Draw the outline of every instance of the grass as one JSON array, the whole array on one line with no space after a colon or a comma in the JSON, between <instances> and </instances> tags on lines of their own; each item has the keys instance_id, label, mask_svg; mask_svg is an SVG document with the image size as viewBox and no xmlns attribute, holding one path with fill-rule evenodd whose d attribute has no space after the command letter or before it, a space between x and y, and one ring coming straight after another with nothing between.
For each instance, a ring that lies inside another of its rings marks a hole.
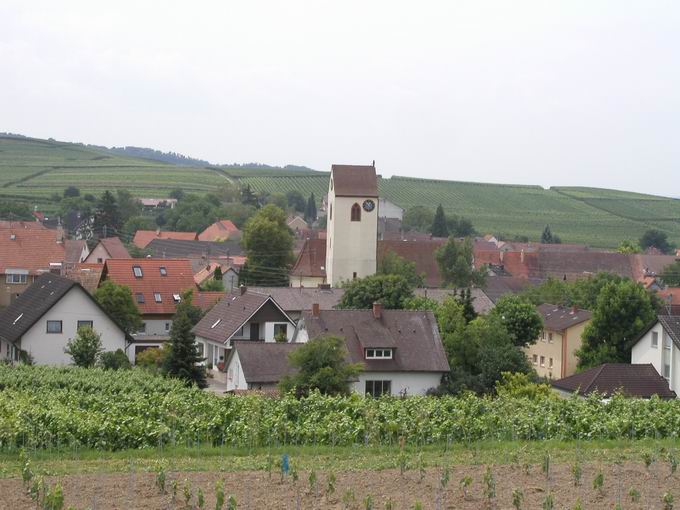
<instances>
[{"instance_id":1,"label":"grass","mask_svg":"<svg viewBox=\"0 0 680 510\"><path fill-rule=\"evenodd\" d=\"M399 467L399 447L354 446L350 447L299 446L250 448L206 447L127 450L113 452L94 450L52 451L27 451L36 472L57 476L73 474L127 472L132 461L138 469L151 471L159 459L166 459L170 471L223 471L266 470L271 456L276 461L286 452L300 470L339 471L395 469ZM424 467L451 465L539 465L548 453L552 463L572 463L577 459L582 462L615 463L625 461L642 462L643 453L677 448L676 440L617 440L578 442L574 441L484 441L472 444L430 445L421 448L405 447L408 462L413 463L421 453ZM0 478L16 477L20 476L20 464L17 452L0 454Z\"/></svg>"},{"instance_id":2,"label":"grass","mask_svg":"<svg viewBox=\"0 0 680 510\"><path fill-rule=\"evenodd\" d=\"M448 214L456 214L470 218L478 231L509 235L525 235L537 241L546 224L565 242L589 244L594 247L615 248L624 239L638 239L647 229L656 228L667 233L671 241L680 244L680 200L644 194L605 189L581 187L556 187L545 189L539 186L474 183L393 176L380 181L380 195L405 208L421 205L433 207L441 203ZM186 192L204 194L215 190L228 179L242 185L248 184L257 192L277 193L297 190L306 196L313 193L319 203L327 190L328 174L298 167L275 168L242 166L204 167L182 167L151 160L117 155L80 145L44 140L4 138L0 136L0 200L21 200L48 210L51 195L70 185L78 186L83 193L100 193L108 189L128 189L136 196L168 196L171 190L179 188Z\"/></svg>"}]
</instances>

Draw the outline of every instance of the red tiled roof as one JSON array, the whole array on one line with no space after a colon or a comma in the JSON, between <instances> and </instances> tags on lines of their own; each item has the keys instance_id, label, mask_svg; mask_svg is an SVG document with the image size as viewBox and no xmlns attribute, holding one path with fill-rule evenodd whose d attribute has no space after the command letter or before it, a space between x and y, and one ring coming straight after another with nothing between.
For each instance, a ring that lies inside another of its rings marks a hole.
<instances>
[{"instance_id":1,"label":"red tiled roof","mask_svg":"<svg viewBox=\"0 0 680 510\"><path fill-rule=\"evenodd\" d=\"M193 304L201 308L205 313L209 310L226 295L224 291L199 291L198 293L194 293Z\"/></svg>"},{"instance_id":2,"label":"red tiled roof","mask_svg":"<svg viewBox=\"0 0 680 510\"><path fill-rule=\"evenodd\" d=\"M562 331L591 319L592 315L590 311L579 309L574 309L551 304L544 303L537 307L538 312L542 315L544 328L556 331Z\"/></svg>"},{"instance_id":3,"label":"red tiled roof","mask_svg":"<svg viewBox=\"0 0 680 510\"><path fill-rule=\"evenodd\" d=\"M92 263L79 263L71 268L67 268L65 276L70 279L76 281L91 294L97 289L101 280L104 264Z\"/></svg>"},{"instance_id":4,"label":"red tiled roof","mask_svg":"<svg viewBox=\"0 0 680 510\"><path fill-rule=\"evenodd\" d=\"M304 276L326 278L325 266L326 262L326 239L306 239L304 245L290 274L293 276Z\"/></svg>"},{"instance_id":5,"label":"red tiled roof","mask_svg":"<svg viewBox=\"0 0 680 510\"><path fill-rule=\"evenodd\" d=\"M121 241L118 237L111 237L107 238L99 239L99 243L103 246L110 256L110 258L122 259L127 258L131 258L129 253Z\"/></svg>"},{"instance_id":6,"label":"red tiled roof","mask_svg":"<svg viewBox=\"0 0 680 510\"><path fill-rule=\"evenodd\" d=\"M140 248L145 248L152 240L157 239L193 240L197 239L196 233L192 232L165 231L143 230L138 230L135 234L133 241L134 245Z\"/></svg>"},{"instance_id":7,"label":"red tiled roof","mask_svg":"<svg viewBox=\"0 0 680 510\"><path fill-rule=\"evenodd\" d=\"M174 314L176 306L174 296L188 289L197 289L193 277L190 261L186 259L109 259L105 263L103 279L112 281L117 284L128 286L131 290L141 314ZM133 266L140 266L142 273L141 277L134 277ZM137 294L142 294L144 298L144 303L138 303ZM161 303L155 302L155 293L159 293L161 297ZM161 267L165 268L166 276L161 275Z\"/></svg>"},{"instance_id":8,"label":"red tiled roof","mask_svg":"<svg viewBox=\"0 0 680 510\"><path fill-rule=\"evenodd\" d=\"M206 228L205 230L198 235L198 240L203 241L214 241L225 240L231 238L235 235L240 235L240 231L231 220L219 220Z\"/></svg>"},{"instance_id":9,"label":"red tiled roof","mask_svg":"<svg viewBox=\"0 0 680 510\"><path fill-rule=\"evenodd\" d=\"M378 265L380 265L381 261L390 250L397 255L407 260L415 263L417 273L421 274L425 273L425 284L429 287L440 287L442 280L438 265L435 256L435 251L447 241L444 239L434 239L432 240L410 241L387 241L389 240L378 241L377 248L378 253L377 255Z\"/></svg>"},{"instance_id":10,"label":"red tiled roof","mask_svg":"<svg viewBox=\"0 0 680 510\"><path fill-rule=\"evenodd\" d=\"M36 226L35 222L10 222L1 222L0 227L0 274L4 274L7 269L23 269L34 275L50 270L50 263L63 263L65 259L65 244L57 242L58 231L46 229L41 226Z\"/></svg>"}]
</instances>

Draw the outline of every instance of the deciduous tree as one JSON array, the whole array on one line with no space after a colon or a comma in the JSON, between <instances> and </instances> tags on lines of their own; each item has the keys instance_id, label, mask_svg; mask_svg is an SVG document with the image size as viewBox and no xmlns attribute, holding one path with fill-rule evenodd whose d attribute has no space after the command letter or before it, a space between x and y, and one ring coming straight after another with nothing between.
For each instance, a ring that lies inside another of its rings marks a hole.
<instances>
[{"instance_id":1,"label":"deciduous tree","mask_svg":"<svg viewBox=\"0 0 680 510\"><path fill-rule=\"evenodd\" d=\"M506 328L514 345L520 347L526 347L536 342L543 327L543 323L541 315L537 311L535 306L526 300L516 295L506 295L497 302L490 314L498 319L501 324Z\"/></svg>"},{"instance_id":2,"label":"deciduous tree","mask_svg":"<svg viewBox=\"0 0 680 510\"><path fill-rule=\"evenodd\" d=\"M345 290L338 307L348 309L367 309L372 308L373 304L377 302L382 304L385 309L402 309L406 300L413 297L412 288L404 277L399 275L391 275L377 274L368 277L355 279L344 284Z\"/></svg>"},{"instance_id":3,"label":"deciduous tree","mask_svg":"<svg viewBox=\"0 0 680 510\"><path fill-rule=\"evenodd\" d=\"M76 337L68 341L64 352L72 357L74 365L85 368L93 367L98 361L100 356L103 351L100 335L89 326L85 326L78 329Z\"/></svg>"},{"instance_id":4,"label":"deciduous tree","mask_svg":"<svg viewBox=\"0 0 680 510\"><path fill-rule=\"evenodd\" d=\"M436 250L435 255L439 268L441 276L445 286L460 288L475 285L482 286L486 279L486 271L484 267L477 271L473 265L473 248L471 239L467 237L464 241L459 241L451 237L441 247Z\"/></svg>"},{"instance_id":5,"label":"deciduous tree","mask_svg":"<svg viewBox=\"0 0 680 510\"><path fill-rule=\"evenodd\" d=\"M139 330L142 326L142 322L139 311L133 299L131 291L129 287L116 284L110 280L106 280L94 293L94 297L100 305L117 323L124 331L130 334Z\"/></svg>"},{"instance_id":6,"label":"deciduous tree","mask_svg":"<svg viewBox=\"0 0 680 510\"><path fill-rule=\"evenodd\" d=\"M362 364L350 364L346 362L347 352L344 339L336 336L326 336L311 340L289 354L289 363L298 369L296 374L285 377L280 383L281 391L286 392L294 389L298 395L305 395L313 390L317 390L323 394L333 395L340 394L350 394L350 381L358 376L362 369Z\"/></svg>"},{"instance_id":7,"label":"deciduous tree","mask_svg":"<svg viewBox=\"0 0 680 510\"><path fill-rule=\"evenodd\" d=\"M393 274L403 276L412 288L423 287L425 283L424 278L424 274L419 274L417 271L415 262L409 261L398 255L393 250L388 250L383 257L379 260L378 267L378 273L383 274Z\"/></svg>"},{"instance_id":8,"label":"deciduous tree","mask_svg":"<svg viewBox=\"0 0 680 510\"><path fill-rule=\"evenodd\" d=\"M650 229L645 231L639 242L640 247L644 250L653 247L659 250L663 253L671 253L673 247L668 241L667 233L656 229Z\"/></svg>"}]
</instances>

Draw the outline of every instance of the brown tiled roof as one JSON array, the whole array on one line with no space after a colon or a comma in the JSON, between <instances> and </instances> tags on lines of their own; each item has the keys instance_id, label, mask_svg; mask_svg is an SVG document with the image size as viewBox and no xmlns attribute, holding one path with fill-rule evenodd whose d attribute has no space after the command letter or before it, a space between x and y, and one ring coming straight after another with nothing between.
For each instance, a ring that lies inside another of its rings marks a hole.
<instances>
[{"instance_id":1,"label":"brown tiled roof","mask_svg":"<svg viewBox=\"0 0 680 510\"><path fill-rule=\"evenodd\" d=\"M190 289L196 289L190 263L187 259L146 259L108 259L105 263L103 279L108 279L119 285L126 285L131 289L133 296L142 315L153 314L174 314L176 306L174 296ZM142 270L142 277L136 278L133 271L133 266L139 266ZM156 303L154 293L161 293L161 303ZM137 302L137 294L142 294L144 298L144 303ZM161 275L161 267L165 268L166 276Z\"/></svg>"},{"instance_id":2,"label":"brown tiled roof","mask_svg":"<svg viewBox=\"0 0 680 510\"><path fill-rule=\"evenodd\" d=\"M615 392L620 391L626 396L642 398L649 398L656 394L661 398L675 398L676 394L670 389L667 381L659 375L655 368L650 364L604 364L552 382L552 386L561 390L573 392L577 390L580 395L587 395L596 391L606 397L612 396Z\"/></svg>"},{"instance_id":3,"label":"brown tiled roof","mask_svg":"<svg viewBox=\"0 0 680 510\"><path fill-rule=\"evenodd\" d=\"M321 310L318 317L309 312L303 312L302 319L311 340L326 335L335 335L345 338L350 360L355 363L362 363L367 371L449 372L449 365L441 341L436 321L431 311L392 310L383 310L380 319L375 318L372 310ZM366 360L364 353L365 347L394 347L394 357L390 360Z\"/></svg>"},{"instance_id":4,"label":"brown tiled roof","mask_svg":"<svg viewBox=\"0 0 680 510\"><path fill-rule=\"evenodd\" d=\"M11 343L15 342L65 295L73 288L80 288L91 299L104 315L108 315L87 291L83 289L77 282L70 279L52 274L46 273L35 280L16 300L0 313L0 336ZM129 335L125 336L130 339Z\"/></svg>"},{"instance_id":5,"label":"brown tiled roof","mask_svg":"<svg viewBox=\"0 0 680 510\"><path fill-rule=\"evenodd\" d=\"M287 312L300 312L304 310L311 310L314 303L319 304L321 310L329 310L334 308L340 301L344 293L344 289L338 288L300 287L296 288L290 287L248 287L248 293L250 291L272 296L282 309Z\"/></svg>"},{"instance_id":6,"label":"brown tiled roof","mask_svg":"<svg viewBox=\"0 0 680 510\"><path fill-rule=\"evenodd\" d=\"M137 230L133 240L133 244L140 248L145 248L153 239L158 239L193 240L197 240L197 234L194 232L159 231L153 230Z\"/></svg>"},{"instance_id":7,"label":"brown tiled roof","mask_svg":"<svg viewBox=\"0 0 680 510\"><path fill-rule=\"evenodd\" d=\"M326 239L306 239L302 249L290 273L293 276L304 276L326 278L326 273L325 267L326 261Z\"/></svg>"},{"instance_id":8,"label":"brown tiled roof","mask_svg":"<svg viewBox=\"0 0 680 510\"><path fill-rule=\"evenodd\" d=\"M217 241L226 240L234 236L239 236L241 233L231 220L220 220L209 226L199 234L197 239L201 241Z\"/></svg>"},{"instance_id":9,"label":"brown tiled roof","mask_svg":"<svg viewBox=\"0 0 680 510\"><path fill-rule=\"evenodd\" d=\"M303 344L273 342L239 341L234 341L232 349L225 363L227 367L231 359L237 352L245 380L250 384L267 383L278 383L284 376L294 374L297 370L291 366L288 360L288 355Z\"/></svg>"},{"instance_id":10,"label":"brown tiled roof","mask_svg":"<svg viewBox=\"0 0 680 510\"><path fill-rule=\"evenodd\" d=\"M581 309L574 309L546 303L542 304L537 307L538 312L542 315L544 328L556 331L562 331L586 321L592 319L592 312Z\"/></svg>"},{"instance_id":11,"label":"brown tiled roof","mask_svg":"<svg viewBox=\"0 0 680 510\"><path fill-rule=\"evenodd\" d=\"M333 183L335 196L378 197L378 189L376 172L374 166L350 165L332 165L331 176Z\"/></svg>"},{"instance_id":12,"label":"brown tiled roof","mask_svg":"<svg viewBox=\"0 0 680 510\"><path fill-rule=\"evenodd\" d=\"M118 237L109 237L98 240L101 245L102 245L109 255L111 259L112 258L120 259L131 258L129 253L121 241Z\"/></svg>"},{"instance_id":13,"label":"brown tiled roof","mask_svg":"<svg viewBox=\"0 0 680 510\"><path fill-rule=\"evenodd\" d=\"M50 270L50 263L63 263L65 259L65 247L63 242L57 243L58 235L57 231L36 226L34 222L5 222L0 227L0 274L4 274L7 269L21 269L28 270L29 274L36 275Z\"/></svg>"},{"instance_id":14,"label":"brown tiled roof","mask_svg":"<svg viewBox=\"0 0 680 510\"><path fill-rule=\"evenodd\" d=\"M486 296L495 304L502 296L509 294L518 294L534 286L540 285L545 280L539 279L500 276L488 276L483 289Z\"/></svg>"},{"instance_id":15,"label":"brown tiled roof","mask_svg":"<svg viewBox=\"0 0 680 510\"><path fill-rule=\"evenodd\" d=\"M633 277L637 281L642 281L645 276L652 275L650 276L660 275L667 266L674 263L677 259L677 257L672 255L658 255L635 254L630 255Z\"/></svg>"},{"instance_id":16,"label":"brown tiled roof","mask_svg":"<svg viewBox=\"0 0 680 510\"><path fill-rule=\"evenodd\" d=\"M72 267L67 268L65 275L66 277L79 283L87 291L92 294L98 287L100 283L104 266L104 264L90 263L79 263Z\"/></svg>"},{"instance_id":17,"label":"brown tiled roof","mask_svg":"<svg viewBox=\"0 0 680 510\"><path fill-rule=\"evenodd\" d=\"M81 262L80 258L84 251L87 253L85 240L70 240L68 239L64 241L65 255L65 262L72 264L80 263Z\"/></svg>"},{"instance_id":18,"label":"brown tiled roof","mask_svg":"<svg viewBox=\"0 0 680 510\"><path fill-rule=\"evenodd\" d=\"M161 239L154 239L145 247L151 252L154 257L161 258L177 258L200 257L215 258L219 256L240 256L245 255L239 241L230 240L219 242L191 240Z\"/></svg>"},{"instance_id":19,"label":"brown tiled roof","mask_svg":"<svg viewBox=\"0 0 680 510\"><path fill-rule=\"evenodd\" d=\"M493 302L485 293L481 288L471 288L471 296L473 299L473 306L476 313L483 315L488 313L495 306ZM416 296L420 296L432 299L440 303L442 303L446 297L454 295L455 289L445 288L418 288L413 290Z\"/></svg>"},{"instance_id":20,"label":"brown tiled roof","mask_svg":"<svg viewBox=\"0 0 680 510\"><path fill-rule=\"evenodd\" d=\"M198 336L221 343L225 343L261 308L268 302L272 302L276 307L280 308L270 296L248 290L242 294L240 288L228 294L215 305L194 327L192 331ZM282 311L282 317L289 319Z\"/></svg>"},{"instance_id":21,"label":"brown tiled roof","mask_svg":"<svg viewBox=\"0 0 680 510\"><path fill-rule=\"evenodd\" d=\"M378 266L389 251L390 251L407 260L415 263L417 273L425 275L425 284L429 287L441 287L442 280L437 262L435 258L435 251L447 241L443 239L434 239L432 240L410 241L392 241L388 240L378 241L377 246L377 254Z\"/></svg>"}]
</instances>

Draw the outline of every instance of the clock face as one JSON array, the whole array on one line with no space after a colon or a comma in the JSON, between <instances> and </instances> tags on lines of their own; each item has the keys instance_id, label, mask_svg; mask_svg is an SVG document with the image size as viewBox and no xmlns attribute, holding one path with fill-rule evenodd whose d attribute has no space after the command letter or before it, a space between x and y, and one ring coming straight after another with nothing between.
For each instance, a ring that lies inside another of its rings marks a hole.
<instances>
[{"instance_id":1,"label":"clock face","mask_svg":"<svg viewBox=\"0 0 680 510\"><path fill-rule=\"evenodd\" d=\"M368 199L363 202L363 209L368 212L371 212L375 207L375 202L372 200Z\"/></svg>"}]
</instances>

